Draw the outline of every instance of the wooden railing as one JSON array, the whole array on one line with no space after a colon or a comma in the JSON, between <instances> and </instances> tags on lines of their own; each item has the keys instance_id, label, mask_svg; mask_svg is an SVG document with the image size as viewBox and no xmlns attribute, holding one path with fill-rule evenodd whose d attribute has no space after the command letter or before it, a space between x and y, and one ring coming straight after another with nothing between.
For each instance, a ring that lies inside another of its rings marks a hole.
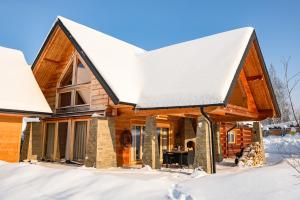
<instances>
[{"instance_id":1,"label":"wooden railing","mask_svg":"<svg viewBox=\"0 0 300 200\"><path fill-rule=\"evenodd\" d=\"M57 108L56 111L57 114L68 113L73 113L86 111L90 110L90 105L80 105L82 106L67 107Z\"/></svg>"}]
</instances>

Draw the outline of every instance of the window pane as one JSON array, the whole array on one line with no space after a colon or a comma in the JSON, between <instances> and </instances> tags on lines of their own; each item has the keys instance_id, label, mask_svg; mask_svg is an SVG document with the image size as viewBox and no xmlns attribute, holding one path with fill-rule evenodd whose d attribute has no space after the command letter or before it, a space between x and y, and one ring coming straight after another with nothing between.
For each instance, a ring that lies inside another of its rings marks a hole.
<instances>
[{"instance_id":1,"label":"window pane","mask_svg":"<svg viewBox=\"0 0 300 200\"><path fill-rule=\"evenodd\" d=\"M160 154L160 139L161 133L160 135L161 128L157 128L156 132L157 131L158 148L159 152Z\"/></svg>"},{"instance_id":2,"label":"window pane","mask_svg":"<svg viewBox=\"0 0 300 200\"><path fill-rule=\"evenodd\" d=\"M87 122L85 121L79 121L75 122L75 130L74 137L73 158L76 161L84 161L85 157L86 147L87 127Z\"/></svg>"},{"instance_id":3,"label":"window pane","mask_svg":"<svg viewBox=\"0 0 300 200\"><path fill-rule=\"evenodd\" d=\"M75 104L78 105L89 104L90 100L90 94L89 90L80 90L76 91L76 93Z\"/></svg>"},{"instance_id":4,"label":"window pane","mask_svg":"<svg viewBox=\"0 0 300 200\"><path fill-rule=\"evenodd\" d=\"M167 128L163 128L162 131L162 150L168 150L168 141L169 129Z\"/></svg>"},{"instance_id":5,"label":"window pane","mask_svg":"<svg viewBox=\"0 0 300 200\"><path fill-rule=\"evenodd\" d=\"M60 122L58 125L58 150L60 159L66 158L65 157L65 155L67 143L68 126L68 122Z\"/></svg>"},{"instance_id":6,"label":"window pane","mask_svg":"<svg viewBox=\"0 0 300 200\"><path fill-rule=\"evenodd\" d=\"M47 126L46 136L45 139L46 137L45 148L45 156L48 161L48 159L52 160L53 159L54 147L54 135L55 127L55 123L48 123Z\"/></svg>"},{"instance_id":7,"label":"window pane","mask_svg":"<svg viewBox=\"0 0 300 200\"><path fill-rule=\"evenodd\" d=\"M78 84L87 83L91 81L90 75L88 71L80 61L78 59L77 72L77 76L76 83Z\"/></svg>"},{"instance_id":8,"label":"window pane","mask_svg":"<svg viewBox=\"0 0 300 200\"><path fill-rule=\"evenodd\" d=\"M71 106L71 92L67 92L65 93L60 93L60 99L59 103L60 102L59 106L62 107Z\"/></svg>"},{"instance_id":9,"label":"window pane","mask_svg":"<svg viewBox=\"0 0 300 200\"><path fill-rule=\"evenodd\" d=\"M73 63L70 64L72 65L70 65L68 70L65 74L62 80L61 81L60 86L67 86L72 85L72 81L73 69Z\"/></svg>"},{"instance_id":10,"label":"window pane","mask_svg":"<svg viewBox=\"0 0 300 200\"><path fill-rule=\"evenodd\" d=\"M228 143L234 143L235 141L234 142L235 136L234 132L229 132L228 135Z\"/></svg>"}]
</instances>

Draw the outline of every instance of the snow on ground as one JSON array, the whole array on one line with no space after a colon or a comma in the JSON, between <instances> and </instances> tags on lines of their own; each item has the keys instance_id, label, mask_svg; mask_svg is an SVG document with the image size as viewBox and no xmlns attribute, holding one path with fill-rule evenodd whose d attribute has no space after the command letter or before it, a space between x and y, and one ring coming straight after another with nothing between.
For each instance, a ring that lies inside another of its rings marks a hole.
<instances>
[{"instance_id":1,"label":"snow on ground","mask_svg":"<svg viewBox=\"0 0 300 200\"><path fill-rule=\"evenodd\" d=\"M217 166L217 174L209 175L201 171L192 172L192 170L184 169L170 170L172 169L153 170L147 167L140 169L129 169L115 168L107 170L99 170L91 168L61 165L62 164L44 163L30 164L26 163L12 164L0 161L0 199L94 199L150 199L193 200L197 199L202 200L217 200L224 199L237 200L258 199L275 200L280 199L291 200L300 198L300 165L299 152L295 151L299 147L300 135L296 134L295 136L270 136L264 139L267 159L268 164L264 167L250 168L245 168L233 167L233 159L226 159ZM277 151L279 148L284 150Z\"/></svg>"},{"instance_id":2,"label":"snow on ground","mask_svg":"<svg viewBox=\"0 0 300 200\"><path fill-rule=\"evenodd\" d=\"M122 169L102 170L90 169L83 167L62 167L56 164L56 168L52 167L43 166L31 164L9 164L1 161L0 166L0 199L24 199L167 199L167 191L175 181L184 179L187 175L178 173L172 174L168 172L160 172L143 168L144 169Z\"/></svg>"},{"instance_id":3,"label":"snow on ground","mask_svg":"<svg viewBox=\"0 0 300 200\"><path fill-rule=\"evenodd\" d=\"M298 133L294 135L287 134L284 136L269 136L264 139L264 143L266 152L270 153L281 154L287 154L285 155L292 154L299 154L300 150L300 134Z\"/></svg>"}]
</instances>

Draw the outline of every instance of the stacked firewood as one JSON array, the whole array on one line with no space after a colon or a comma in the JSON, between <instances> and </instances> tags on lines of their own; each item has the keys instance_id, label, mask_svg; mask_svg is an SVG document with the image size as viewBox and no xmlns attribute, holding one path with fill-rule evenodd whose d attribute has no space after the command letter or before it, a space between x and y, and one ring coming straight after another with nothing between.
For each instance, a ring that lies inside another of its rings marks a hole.
<instances>
[{"instance_id":1,"label":"stacked firewood","mask_svg":"<svg viewBox=\"0 0 300 200\"><path fill-rule=\"evenodd\" d=\"M263 153L264 153L262 149L263 148L259 142L255 142L247 146L243 151L241 156L238 160L238 165L241 166L250 166L248 167L255 166L260 166L262 165L264 161L263 157Z\"/></svg>"}]
</instances>

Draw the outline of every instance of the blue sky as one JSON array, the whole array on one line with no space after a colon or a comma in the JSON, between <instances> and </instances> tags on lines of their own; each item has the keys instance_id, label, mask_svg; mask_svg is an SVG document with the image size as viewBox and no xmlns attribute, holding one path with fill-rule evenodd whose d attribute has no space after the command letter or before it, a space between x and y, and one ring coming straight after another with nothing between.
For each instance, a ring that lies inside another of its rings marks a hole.
<instances>
[{"instance_id":1,"label":"blue sky","mask_svg":"<svg viewBox=\"0 0 300 200\"><path fill-rule=\"evenodd\" d=\"M273 62L279 74L283 74L281 60L285 57L291 57L290 66L292 74L300 70L300 1L292 0L287 1L281 0L274 1L270 0L234 1L229 0L223 1L163 0L118 0L96 1L91 0L73 1L66 0L62 1L54 0L48 1L28 0L24 1L0 0L0 45L22 50L25 54L28 64L32 63L53 23L57 15L63 16L143 48L149 50L173 44L240 27L251 26L256 29L261 48L267 65ZM300 84L295 91L294 98L300 108Z\"/></svg>"}]
</instances>

